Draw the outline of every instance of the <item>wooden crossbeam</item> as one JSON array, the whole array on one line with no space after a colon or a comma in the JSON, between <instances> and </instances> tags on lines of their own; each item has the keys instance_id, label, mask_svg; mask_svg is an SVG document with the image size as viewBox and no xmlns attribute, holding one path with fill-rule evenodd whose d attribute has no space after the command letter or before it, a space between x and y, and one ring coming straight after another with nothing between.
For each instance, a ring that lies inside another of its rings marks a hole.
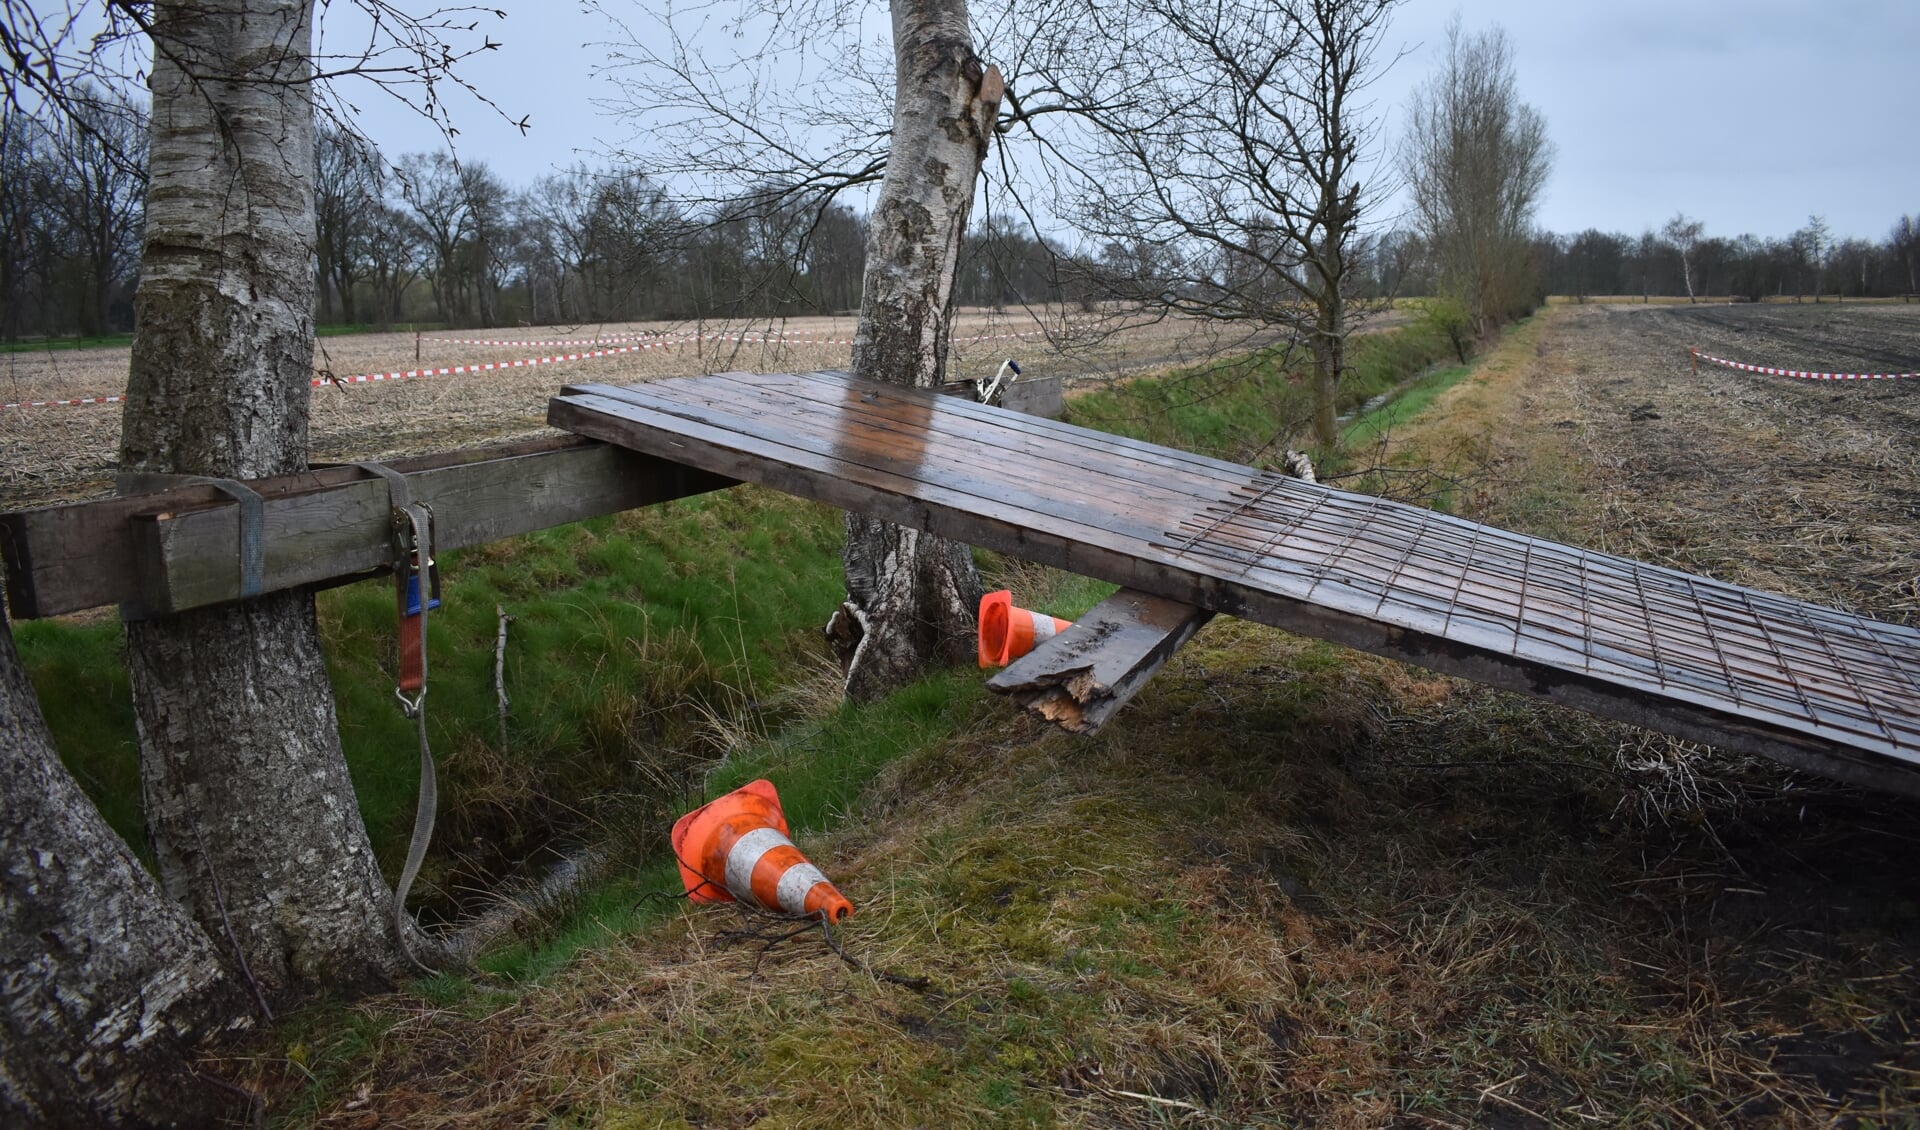
<instances>
[{"instance_id":1,"label":"wooden crossbeam","mask_svg":"<svg viewBox=\"0 0 1920 1130\"><path fill-rule=\"evenodd\" d=\"M206 485L0 514L0 555L4 555L10 611L17 619L40 618L116 603L136 619L224 602L239 598L240 507L227 494ZM458 548L729 486L733 480L574 435L390 461L390 465L408 476L414 499L432 507L438 550ZM348 465L251 482L264 499L264 590L274 591L351 579L385 567L392 557L388 487L383 480Z\"/></svg>"},{"instance_id":2,"label":"wooden crossbeam","mask_svg":"<svg viewBox=\"0 0 1920 1130\"><path fill-rule=\"evenodd\" d=\"M1065 631L1049 639L990 679L987 688L1010 696L1028 712L1074 733L1096 734L1214 614L1208 610L1124 587L1078 620Z\"/></svg>"}]
</instances>

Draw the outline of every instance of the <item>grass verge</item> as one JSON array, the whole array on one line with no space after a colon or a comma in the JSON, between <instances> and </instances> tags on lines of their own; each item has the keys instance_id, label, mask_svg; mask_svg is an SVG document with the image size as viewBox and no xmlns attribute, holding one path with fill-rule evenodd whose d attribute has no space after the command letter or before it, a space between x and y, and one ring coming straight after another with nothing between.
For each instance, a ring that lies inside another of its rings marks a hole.
<instances>
[{"instance_id":1,"label":"grass verge","mask_svg":"<svg viewBox=\"0 0 1920 1130\"><path fill-rule=\"evenodd\" d=\"M133 335L126 333L101 335L0 342L0 354L13 353L56 352L101 348L125 347L131 344Z\"/></svg>"},{"instance_id":2,"label":"grass verge","mask_svg":"<svg viewBox=\"0 0 1920 1130\"><path fill-rule=\"evenodd\" d=\"M1308 431L1312 415L1311 389L1302 367L1303 359L1265 350L1245 357L1129 381L1115 388L1076 395L1069 403L1069 422L1169 446L1206 453L1229 461L1259 465L1275 460L1288 441ZM1342 384L1337 406L1344 413L1397 388L1412 376L1453 355L1446 334L1423 319L1402 328L1350 338L1348 377Z\"/></svg>"},{"instance_id":3,"label":"grass verge","mask_svg":"<svg viewBox=\"0 0 1920 1130\"><path fill-rule=\"evenodd\" d=\"M1906 813L1841 807L1817 790L1759 804L1700 780L1664 739L1241 622L1212 623L1098 739L1072 739L1014 715L960 671L869 706L802 709L685 767L691 802L757 775L777 780L804 848L859 906L833 953L819 937L726 910L646 897L673 884L666 868L636 871L585 896L566 916L490 955L477 975L439 978L351 1007L318 1007L206 1065L265 1092L287 1125L806 1126L1898 1126L1918 1118L1920 910ZM1482 474L1455 501L1472 513L1579 524L1579 465L1539 420L1533 377L1553 358L1550 315L1506 337L1486 360L1375 437L1380 466ZM1282 415L1241 386L1269 375L1145 383L1100 394L1110 418L1229 457L1267 444ZM1071 615L1100 598L1101 587L993 558L988 569L1031 606ZM568 569L623 550L570 541L548 559L523 547L507 578L560 594ZM778 663L740 702L827 699L789 688ZM573 677L632 626L583 637L567 668ZM684 534L741 537L724 508ZM1533 504L1517 490L1564 462ZM734 586L686 595L711 611ZM714 656L739 629L715 622ZM780 511L730 515L768 524Z\"/></svg>"}]
</instances>

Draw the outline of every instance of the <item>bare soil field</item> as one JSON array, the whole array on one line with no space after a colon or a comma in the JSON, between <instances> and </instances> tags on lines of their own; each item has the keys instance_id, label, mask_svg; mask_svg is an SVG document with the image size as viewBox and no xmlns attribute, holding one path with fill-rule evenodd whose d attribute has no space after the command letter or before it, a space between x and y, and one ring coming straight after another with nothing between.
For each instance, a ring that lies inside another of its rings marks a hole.
<instances>
[{"instance_id":1,"label":"bare soil field","mask_svg":"<svg viewBox=\"0 0 1920 1130\"><path fill-rule=\"evenodd\" d=\"M766 372L842 368L849 364L854 318L810 317L751 323L631 323L462 331L352 335L319 339L315 375L345 378L361 374L530 360L593 350L627 350L609 355L484 372L323 386L314 393L311 450L315 462L389 458L541 434L548 398L567 382L623 383L725 370ZM1027 376L1061 375L1075 381L1106 379L1189 363L1225 350L1244 350L1256 342L1202 325L1169 320L1112 325L1056 310L1000 313L966 310L956 319L950 377L991 376L1004 357L1017 358ZM104 494L110 490L122 416L119 404L0 409L0 508L15 508ZM0 403L30 402L117 395L125 390L128 348L0 354ZM1401 323L1406 316L1390 314L1376 320L1378 329Z\"/></svg>"},{"instance_id":2,"label":"bare soil field","mask_svg":"<svg viewBox=\"0 0 1920 1130\"><path fill-rule=\"evenodd\" d=\"M1692 372L1688 347L1747 364L1831 372L1900 372L1920 370L1920 306L1795 306L1590 307L1564 309L1551 347L1565 358L1545 381L1542 425L1570 432L1607 485L1590 517L1589 538L1599 548L1908 624L1920 613L1920 380L1823 381L1740 372L1703 363Z\"/></svg>"}]
</instances>

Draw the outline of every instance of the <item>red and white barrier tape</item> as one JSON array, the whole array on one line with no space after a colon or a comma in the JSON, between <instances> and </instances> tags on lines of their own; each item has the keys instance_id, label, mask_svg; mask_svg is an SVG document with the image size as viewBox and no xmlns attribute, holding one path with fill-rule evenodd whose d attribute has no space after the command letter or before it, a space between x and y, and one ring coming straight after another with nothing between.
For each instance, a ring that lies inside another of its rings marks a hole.
<instances>
[{"instance_id":1,"label":"red and white barrier tape","mask_svg":"<svg viewBox=\"0 0 1920 1130\"><path fill-rule=\"evenodd\" d=\"M1835 373L1793 370L1742 363L1713 356L1694 349L1689 351L1696 359L1736 370L1805 379L1822 380L1877 380L1920 379L1920 372L1888 373Z\"/></svg>"},{"instance_id":2,"label":"red and white barrier tape","mask_svg":"<svg viewBox=\"0 0 1920 1130\"><path fill-rule=\"evenodd\" d=\"M773 333L757 333L744 332L708 334L699 332L674 331L655 334L605 335L591 339L522 340L421 338L427 344L537 347L541 346L596 345L619 342L643 341L648 349L706 341L748 344L784 344L851 345L852 338L821 338ZM1046 330L957 338L957 344L971 344L993 340L1005 340L1043 336Z\"/></svg>"},{"instance_id":3,"label":"red and white barrier tape","mask_svg":"<svg viewBox=\"0 0 1920 1130\"><path fill-rule=\"evenodd\" d=\"M421 337L422 344L538 347L545 346L593 346L643 340L653 340L663 335L630 334L626 335L604 335L595 337L539 340L471 339L454 339L430 337Z\"/></svg>"},{"instance_id":4,"label":"red and white barrier tape","mask_svg":"<svg viewBox=\"0 0 1920 1130\"><path fill-rule=\"evenodd\" d=\"M408 380L435 376L468 374L521 368L637 352L687 342L647 341L640 344L521 360L438 367L424 367L412 370L362 374L340 377L314 377L310 383L311 387ZM78 398L0 403L0 411L51 407L116 404L125 402L124 394ZM782 344L802 343L806 344L851 345L851 339L749 338L743 334L705 340L736 340L744 343L761 341ZM962 344L1035 336L1046 331L1033 331L1029 333L986 335L963 340ZM542 344L501 342L497 344Z\"/></svg>"},{"instance_id":5,"label":"red and white barrier tape","mask_svg":"<svg viewBox=\"0 0 1920 1130\"><path fill-rule=\"evenodd\" d=\"M354 375L343 377L316 377L309 383L316 388L331 384L339 385L416 379L434 376L469 374L521 368L637 352L653 346L649 345L634 345L613 348L502 362L496 362L440 367L427 367L413 370Z\"/></svg>"},{"instance_id":6,"label":"red and white barrier tape","mask_svg":"<svg viewBox=\"0 0 1920 1130\"><path fill-rule=\"evenodd\" d=\"M67 399L0 403L0 410L63 406L73 406L122 403L126 397L122 395L113 395Z\"/></svg>"},{"instance_id":7,"label":"red and white barrier tape","mask_svg":"<svg viewBox=\"0 0 1920 1130\"><path fill-rule=\"evenodd\" d=\"M636 352L649 347L636 345L607 349L501 362L482 363L334 377L323 376L311 378L310 387L318 388L331 384L340 385L409 380L435 376L469 374L521 368ZM125 399L124 394L70 399L0 403L0 410L49 407L123 403Z\"/></svg>"},{"instance_id":8,"label":"red and white barrier tape","mask_svg":"<svg viewBox=\"0 0 1920 1130\"><path fill-rule=\"evenodd\" d=\"M853 345L853 338L818 338L775 335L721 334L717 335L683 335L682 340L689 341L703 340L720 342L827 345ZM1048 331L1037 330L1003 334L986 334L954 340L953 344L975 344L988 341L1021 339L1044 336Z\"/></svg>"}]
</instances>

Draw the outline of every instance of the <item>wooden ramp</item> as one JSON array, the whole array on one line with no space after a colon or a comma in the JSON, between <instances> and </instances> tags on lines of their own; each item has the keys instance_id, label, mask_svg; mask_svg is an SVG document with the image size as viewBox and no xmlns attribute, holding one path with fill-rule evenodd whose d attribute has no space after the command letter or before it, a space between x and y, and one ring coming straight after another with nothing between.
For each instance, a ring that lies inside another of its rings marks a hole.
<instances>
[{"instance_id":1,"label":"wooden ramp","mask_svg":"<svg viewBox=\"0 0 1920 1130\"><path fill-rule=\"evenodd\" d=\"M750 481L1218 612L1281 627L1696 740L1865 784L1920 795L1920 631L1212 459L969 402L828 373L796 375L716 374L630 386L572 385L550 403L549 421L562 428L729 477Z\"/></svg>"}]
</instances>

